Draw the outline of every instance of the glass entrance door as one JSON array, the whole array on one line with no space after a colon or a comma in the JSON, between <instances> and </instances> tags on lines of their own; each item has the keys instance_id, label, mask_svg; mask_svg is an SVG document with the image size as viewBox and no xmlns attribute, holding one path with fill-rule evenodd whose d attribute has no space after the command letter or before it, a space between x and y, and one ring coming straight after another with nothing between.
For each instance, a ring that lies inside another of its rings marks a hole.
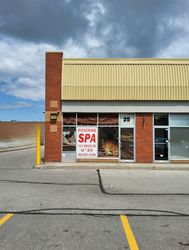
<instances>
[{"instance_id":1,"label":"glass entrance door","mask_svg":"<svg viewBox=\"0 0 189 250\"><path fill-rule=\"evenodd\" d=\"M169 159L168 148L168 144L169 132L168 128L155 128L155 160L158 161L168 161Z\"/></svg>"},{"instance_id":2,"label":"glass entrance door","mask_svg":"<svg viewBox=\"0 0 189 250\"><path fill-rule=\"evenodd\" d=\"M134 160L134 129L132 128L120 128L120 135L121 133L120 140L120 159L123 160Z\"/></svg>"}]
</instances>

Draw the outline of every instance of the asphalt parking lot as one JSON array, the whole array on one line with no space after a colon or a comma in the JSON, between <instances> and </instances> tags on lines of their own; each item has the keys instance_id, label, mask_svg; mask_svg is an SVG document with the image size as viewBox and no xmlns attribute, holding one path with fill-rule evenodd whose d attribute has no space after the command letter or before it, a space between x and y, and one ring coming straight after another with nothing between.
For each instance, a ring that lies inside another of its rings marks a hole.
<instances>
[{"instance_id":1,"label":"asphalt parking lot","mask_svg":"<svg viewBox=\"0 0 189 250\"><path fill-rule=\"evenodd\" d=\"M177 171L115 170L102 170L98 172L93 169L49 169L37 170L32 168L35 157L34 148L21 151L0 153L0 249L70 249L148 249L189 249L189 171ZM7 221L5 215L13 213Z\"/></svg>"}]
</instances>

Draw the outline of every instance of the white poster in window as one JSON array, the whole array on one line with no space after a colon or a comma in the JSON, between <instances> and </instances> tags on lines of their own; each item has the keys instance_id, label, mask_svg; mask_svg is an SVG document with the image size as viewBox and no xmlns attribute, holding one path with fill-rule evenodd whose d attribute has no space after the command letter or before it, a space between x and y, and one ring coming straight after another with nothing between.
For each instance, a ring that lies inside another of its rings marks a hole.
<instances>
[{"instance_id":1,"label":"white poster in window","mask_svg":"<svg viewBox=\"0 0 189 250\"><path fill-rule=\"evenodd\" d=\"M97 128L95 127L77 127L77 158L84 159L92 158L96 158L97 156Z\"/></svg>"},{"instance_id":2,"label":"white poster in window","mask_svg":"<svg viewBox=\"0 0 189 250\"><path fill-rule=\"evenodd\" d=\"M124 113L120 114L120 126L123 127L134 127L134 114L133 114Z\"/></svg>"}]
</instances>

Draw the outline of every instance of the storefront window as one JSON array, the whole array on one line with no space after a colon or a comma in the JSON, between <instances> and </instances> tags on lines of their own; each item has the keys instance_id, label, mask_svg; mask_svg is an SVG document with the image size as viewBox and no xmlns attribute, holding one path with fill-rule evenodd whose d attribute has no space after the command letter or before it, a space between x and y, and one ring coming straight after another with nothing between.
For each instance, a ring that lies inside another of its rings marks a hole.
<instances>
[{"instance_id":1,"label":"storefront window","mask_svg":"<svg viewBox=\"0 0 189 250\"><path fill-rule=\"evenodd\" d=\"M170 126L173 127L182 127L186 126L189 127L189 115L187 114L170 114Z\"/></svg>"},{"instance_id":2,"label":"storefront window","mask_svg":"<svg viewBox=\"0 0 189 250\"><path fill-rule=\"evenodd\" d=\"M95 113L78 113L77 120L77 125L97 125L97 114Z\"/></svg>"},{"instance_id":3,"label":"storefront window","mask_svg":"<svg viewBox=\"0 0 189 250\"><path fill-rule=\"evenodd\" d=\"M64 113L63 116L63 155L64 159L71 161L77 158L85 159L101 157L104 158L119 158L119 150L121 154L119 159L126 160L134 160L134 114L123 113L119 115L120 114L114 113L99 113L101 114L93 113ZM120 144L119 141L119 133L120 135Z\"/></svg>"},{"instance_id":4,"label":"storefront window","mask_svg":"<svg viewBox=\"0 0 189 250\"><path fill-rule=\"evenodd\" d=\"M63 127L63 151L76 151L76 128L74 127Z\"/></svg>"},{"instance_id":5,"label":"storefront window","mask_svg":"<svg viewBox=\"0 0 189 250\"><path fill-rule=\"evenodd\" d=\"M120 144L121 148L121 152L120 154L121 156L121 160L134 160L134 135L133 128L121 128L121 132L120 130L121 136L121 146Z\"/></svg>"},{"instance_id":6,"label":"storefront window","mask_svg":"<svg viewBox=\"0 0 189 250\"><path fill-rule=\"evenodd\" d=\"M118 146L118 127L99 127L98 132L98 156L101 157L118 157L119 153Z\"/></svg>"},{"instance_id":7,"label":"storefront window","mask_svg":"<svg viewBox=\"0 0 189 250\"><path fill-rule=\"evenodd\" d=\"M118 114L112 113L100 113L99 116L98 124L101 125L118 125Z\"/></svg>"},{"instance_id":8,"label":"storefront window","mask_svg":"<svg viewBox=\"0 0 189 250\"><path fill-rule=\"evenodd\" d=\"M171 160L189 160L189 127L187 128L170 128L170 135L171 139L170 154Z\"/></svg>"},{"instance_id":9,"label":"storefront window","mask_svg":"<svg viewBox=\"0 0 189 250\"><path fill-rule=\"evenodd\" d=\"M168 126L169 124L168 114L164 114L163 112L163 114L159 113L160 114L154 114L154 125L157 126Z\"/></svg>"},{"instance_id":10,"label":"storefront window","mask_svg":"<svg viewBox=\"0 0 189 250\"><path fill-rule=\"evenodd\" d=\"M63 125L76 125L76 113L64 113L63 116Z\"/></svg>"}]
</instances>

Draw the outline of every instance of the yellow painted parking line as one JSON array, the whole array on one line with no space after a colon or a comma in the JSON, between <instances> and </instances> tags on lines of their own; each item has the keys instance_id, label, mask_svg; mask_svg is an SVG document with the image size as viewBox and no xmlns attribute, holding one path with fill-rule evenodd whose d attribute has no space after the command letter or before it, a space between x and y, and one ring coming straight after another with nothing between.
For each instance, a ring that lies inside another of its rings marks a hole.
<instances>
[{"instance_id":1,"label":"yellow painted parking line","mask_svg":"<svg viewBox=\"0 0 189 250\"><path fill-rule=\"evenodd\" d=\"M124 230L126 236L130 249L131 250L139 250L139 248L136 241L131 228L128 221L127 217L124 215L120 215L120 217Z\"/></svg>"},{"instance_id":2,"label":"yellow painted parking line","mask_svg":"<svg viewBox=\"0 0 189 250\"><path fill-rule=\"evenodd\" d=\"M2 225L14 215L11 213L8 214L4 216L4 217L0 219L0 227Z\"/></svg>"}]
</instances>

